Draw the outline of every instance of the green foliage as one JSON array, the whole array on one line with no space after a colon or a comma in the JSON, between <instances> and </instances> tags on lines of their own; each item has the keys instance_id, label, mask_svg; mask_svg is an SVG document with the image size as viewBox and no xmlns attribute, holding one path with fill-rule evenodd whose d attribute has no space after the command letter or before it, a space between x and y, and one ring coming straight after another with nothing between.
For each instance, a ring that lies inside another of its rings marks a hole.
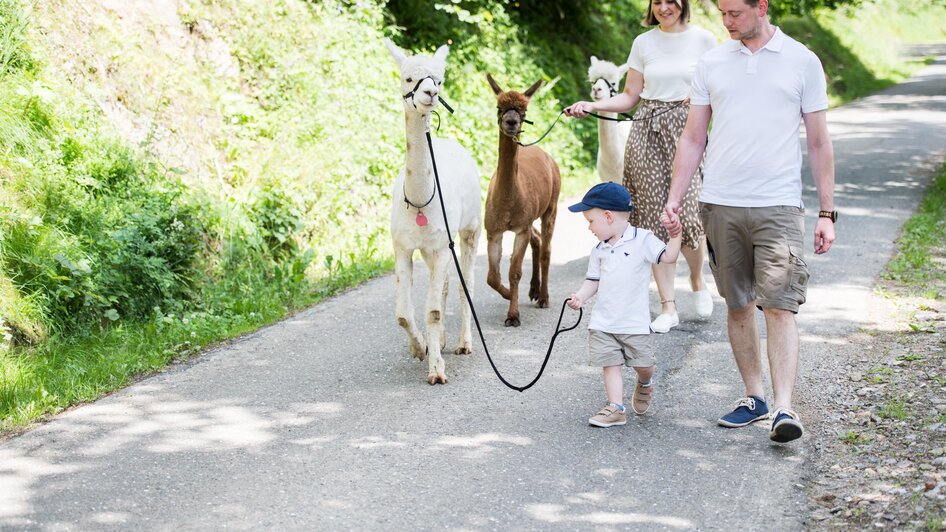
<instances>
[{"instance_id":1,"label":"green foliage","mask_svg":"<svg viewBox=\"0 0 946 532\"><path fill-rule=\"evenodd\" d=\"M946 250L943 243L946 242L946 166L935 177L916 214L904 224L898 242L898 249L883 275L887 279L895 280L912 292L927 295L936 299L943 299L946 295Z\"/></svg>"},{"instance_id":2,"label":"green foliage","mask_svg":"<svg viewBox=\"0 0 946 532\"><path fill-rule=\"evenodd\" d=\"M28 70L34 66L27 35L28 23L25 11L25 5L19 0L0 0L0 80L6 75L21 70Z\"/></svg>"},{"instance_id":3,"label":"green foliage","mask_svg":"<svg viewBox=\"0 0 946 532\"><path fill-rule=\"evenodd\" d=\"M869 444L872 440L867 436L852 430L850 430L845 433L838 434L838 436L841 441L849 445L856 446Z\"/></svg>"}]
</instances>

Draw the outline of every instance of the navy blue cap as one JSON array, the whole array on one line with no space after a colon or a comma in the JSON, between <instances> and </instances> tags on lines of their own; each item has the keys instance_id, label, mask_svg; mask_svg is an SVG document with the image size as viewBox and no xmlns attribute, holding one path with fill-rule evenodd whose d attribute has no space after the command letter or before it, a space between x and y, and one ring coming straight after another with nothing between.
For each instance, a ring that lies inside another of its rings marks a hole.
<instances>
[{"instance_id":1,"label":"navy blue cap","mask_svg":"<svg viewBox=\"0 0 946 532\"><path fill-rule=\"evenodd\" d=\"M619 212L628 212L633 209L631 203L632 197L625 187L613 182L602 182L592 187L584 196L581 202L575 204L568 207L569 211L574 212L581 212L596 208Z\"/></svg>"}]
</instances>

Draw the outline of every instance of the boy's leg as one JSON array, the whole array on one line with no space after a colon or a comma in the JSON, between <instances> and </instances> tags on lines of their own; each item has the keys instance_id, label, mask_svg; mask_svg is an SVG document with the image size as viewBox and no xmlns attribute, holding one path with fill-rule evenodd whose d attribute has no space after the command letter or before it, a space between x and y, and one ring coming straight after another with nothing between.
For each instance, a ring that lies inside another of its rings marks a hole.
<instances>
[{"instance_id":1,"label":"boy's leg","mask_svg":"<svg viewBox=\"0 0 946 532\"><path fill-rule=\"evenodd\" d=\"M623 381L622 366L608 366L603 368L603 376L605 389L608 401L618 405L623 405L624 401L623 396Z\"/></svg>"},{"instance_id":2,"label":"boy's leg","mask_svg":"<svg viewBox=\"0 0 946 532\"><path fill-rule=\"evenodd\" d=\"M653 377L655 370L655 364L647 367L633 367L637 373L637 380L633 394L631 405L634 412L639 415L642 415L648 411L652 403L653 383Z\"/></svg>"}]
</instances>

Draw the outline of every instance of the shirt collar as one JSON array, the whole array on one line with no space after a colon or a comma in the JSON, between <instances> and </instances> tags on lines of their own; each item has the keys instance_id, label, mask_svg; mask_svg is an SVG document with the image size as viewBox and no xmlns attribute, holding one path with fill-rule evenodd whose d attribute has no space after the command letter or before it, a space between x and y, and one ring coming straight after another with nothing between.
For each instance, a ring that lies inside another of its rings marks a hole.
<instances>
[{"instance_id":1,"label":"shirt collar","mask_svg":"<svg viewBox=\"0 0 946 532\"><path fill-rule=\"evenodd\" d=\"M775 26L775 31L773 35L769 40L759 51L768 50L775 53L779 53L783 48L785 40L785 35L778 26ZM735 40L730 40L730 52L741 52L751 56L752 53L741 41Z\"/></svg>"},{"instance_id":2,"label":"shirt collar","mask_svg":"<svg viewBox=\"0 0 946 532\"><path fill-rule=\"evenodd\" d=\"M611 247L616 247L624 243L632 240L636 238L638 232L638 228L634 226L629 224L625 231L618 240L614 244L610 244L604 241L599 242L598 248L603 249Z\"/></svg>"}]
</instances>

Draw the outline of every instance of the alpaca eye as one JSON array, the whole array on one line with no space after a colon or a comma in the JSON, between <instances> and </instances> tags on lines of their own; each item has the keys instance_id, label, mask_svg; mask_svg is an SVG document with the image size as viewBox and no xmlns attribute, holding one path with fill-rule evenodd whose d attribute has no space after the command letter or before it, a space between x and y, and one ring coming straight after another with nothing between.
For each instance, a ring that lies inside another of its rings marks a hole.
<instances>
[{"instance_id":1,"label":"alpaca eye","mask_svg":"<svg viewBox=\"0 0 946 532\"><path fill-rule=\"evenodd\" d=\"M412 83L413 81L413 79L409 77L404 80L408 83Z\"/></svg>"}]
</instances>

